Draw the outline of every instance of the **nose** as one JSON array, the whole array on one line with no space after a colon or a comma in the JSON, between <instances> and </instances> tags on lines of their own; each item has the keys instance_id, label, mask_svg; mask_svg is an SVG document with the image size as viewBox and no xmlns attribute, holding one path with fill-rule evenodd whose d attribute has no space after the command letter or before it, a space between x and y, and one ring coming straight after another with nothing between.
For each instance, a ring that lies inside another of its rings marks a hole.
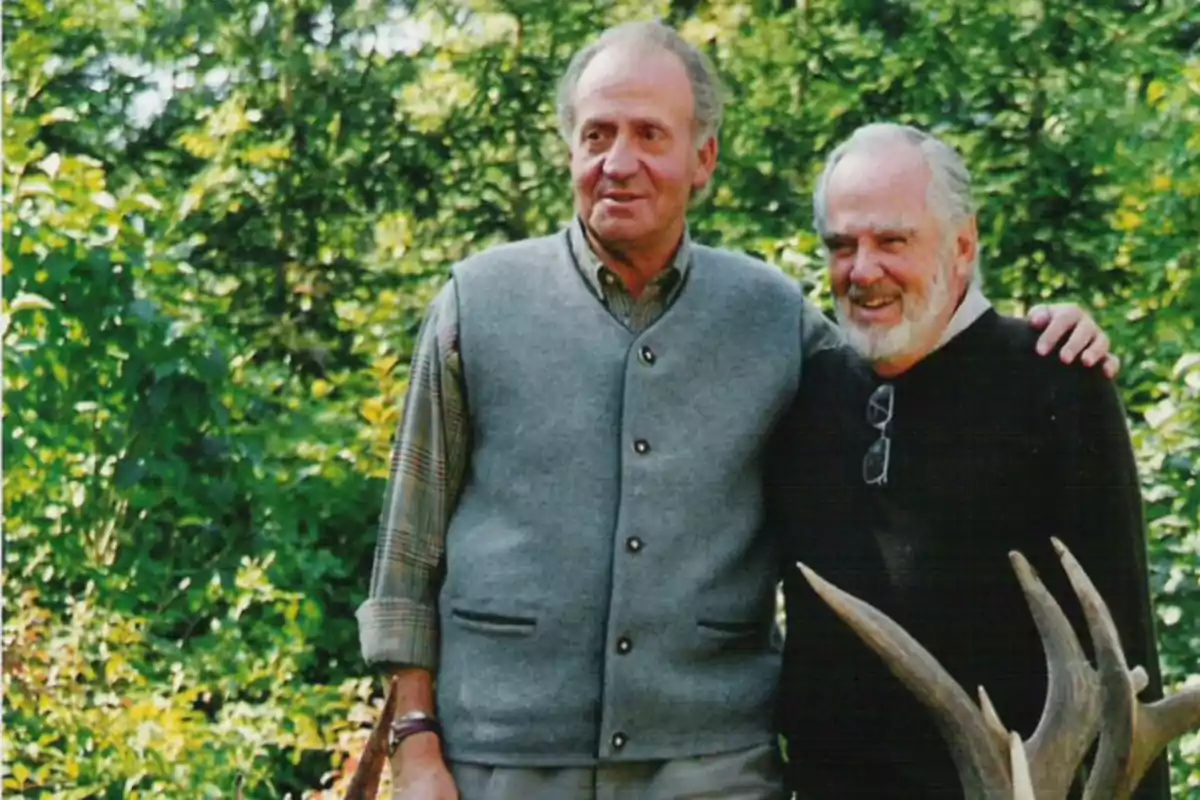
<instances>
[{"instance_id":1,"label":"nose","mask_svg":"<svg viewBox=\"0 0 1200 800\"><path fill-rule=\"evenodd\" d=\"M874 251L867 243L859 242L854 253L849 276L851 282L861 285L868 285L879 280L883 274Z\"/></svg>"},{"instance_id":2,"label":"nose","mask_svg":"<svg viewBox=\"0 0 1200 800\"><path fill-rule=\"evenodd\" d=\"M619 135L615 140L605 155L603 170L605 177L617 181L627 179L636 173L638 166L638 159L636 151L633 145L625 135Z\"/></svg>"}]
</instances>

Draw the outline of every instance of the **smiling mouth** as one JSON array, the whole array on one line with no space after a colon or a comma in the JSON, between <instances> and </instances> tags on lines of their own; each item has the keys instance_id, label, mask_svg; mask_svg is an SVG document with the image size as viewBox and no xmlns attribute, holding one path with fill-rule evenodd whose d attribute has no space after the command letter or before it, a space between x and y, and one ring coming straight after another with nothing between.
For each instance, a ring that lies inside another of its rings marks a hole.
<instances>
[{"instance_id":1,"label":"smiling mouth","mask_svg":"<svg viewBox=\"0 0 1200 800\"><path fill-rule=\"evenodd\" d=\"M853 300L852 303L857 307L869 310L876 310L881 309L898 302L899 297L875 297L871 298L862 298Z\"/></svg>"}]
</instances>

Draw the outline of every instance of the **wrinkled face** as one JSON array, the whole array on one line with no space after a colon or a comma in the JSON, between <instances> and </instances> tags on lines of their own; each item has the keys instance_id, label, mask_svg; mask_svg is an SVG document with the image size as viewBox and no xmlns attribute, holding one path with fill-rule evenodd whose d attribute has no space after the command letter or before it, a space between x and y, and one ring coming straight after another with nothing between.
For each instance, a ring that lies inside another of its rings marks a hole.
<instances>
[{"instance_id":1,"label":"wrinkled face","mask_svg":"<svg viewBox=\"0 0 1200 800\"><path fill-rule=\"evenodd\" d=\"M654 251L674 248L682 234L690 193L703 188L711 177L716 158L716 140L696 143L693 125L694 110L692 88L683 63L672 53L616 44L598 52L581 75L575 93L575 126L571 141L571 167L577 210L604 246L614 252Z\"/></svg>"},{"instance_id":2,"label":"wrinkled face","mask_svg":"<svg viewBox=\"0 0 1200 800\"><path fill-rule=\"evenodd\" d=\"M933 350L970 278L970 263L975 251L975 231L973 219L948 238L926 200L931 175L917 150L903 143L853 150L838 163L827 184L826 235L832 290L835 296L837 316L852 345L878 368L904 370Z\"/></svg>"}]
</instances>

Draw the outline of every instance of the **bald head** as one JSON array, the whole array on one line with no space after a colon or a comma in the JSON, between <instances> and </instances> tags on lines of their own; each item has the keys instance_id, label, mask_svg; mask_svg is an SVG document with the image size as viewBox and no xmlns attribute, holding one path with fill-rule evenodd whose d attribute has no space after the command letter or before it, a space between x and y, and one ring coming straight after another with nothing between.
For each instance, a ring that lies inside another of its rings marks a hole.
<instances>
[{"instance_id":1,"label":"bald head","mask_svg":"<svg viewBox=\"0 0 1200 800\"><path fill-rule=\"evenodd\" d=\"M821 177L814 203L817 226L828 251L831 287L837 302L836 311L851 343L885 376L902 373L934 349L973 277L977 251L977 237L973 215L969 213L969 183L962 183L946 165L961 162L954 153L931 137L899 126L872 126L859 132L835 151ZM961 184L967 194L953 188Z\"/></svg>"},{"instance_id":2,"label":"bald head","mask_svg":"<svg viewBox=\"0 0 1200 800\"><path fill-rule=\"evenodd\" d=\"M859 128L833 150L817 183L813 198L814 226L818 234L824 237L827 225L828 189L831 177L844 160L853 155L884 154L884 158L876 159L877 169L887 169L895 158L898 169L914 167L912 160L917 158L924 166L925 205L949 236L954 229L974 217L976 206L973 196L971 175L959 153L950 145L933 135L911 126L888 123L872 123ZM972 280L979 282L978 263L972 263ZM896 176L889 170L888 175L880 174L879 180L891 179ZM914 169L909 175L914 178L920 170Z\"/></svg>"}]
</instances>

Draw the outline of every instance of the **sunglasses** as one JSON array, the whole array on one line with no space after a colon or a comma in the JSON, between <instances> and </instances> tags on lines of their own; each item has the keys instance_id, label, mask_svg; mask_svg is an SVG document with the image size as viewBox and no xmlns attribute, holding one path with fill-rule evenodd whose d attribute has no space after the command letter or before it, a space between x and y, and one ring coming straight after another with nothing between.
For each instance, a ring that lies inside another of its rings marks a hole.
<instances>
[{"instance_id":1,"label":"sunglasses","mask_svg":"<svg viewBox=\"0 0 1200 800\"><path fill-rule=\"evenodd\" d=\"M887 484L890 456L891 440L887 432L893 415L894 401L894 385L885 383L877 387L868 399L866 414L867 423L879 431L879 436L868 449L862 461L862 472L864 481L869 485L883 486Z\"/></svg>"}]
</instances>

